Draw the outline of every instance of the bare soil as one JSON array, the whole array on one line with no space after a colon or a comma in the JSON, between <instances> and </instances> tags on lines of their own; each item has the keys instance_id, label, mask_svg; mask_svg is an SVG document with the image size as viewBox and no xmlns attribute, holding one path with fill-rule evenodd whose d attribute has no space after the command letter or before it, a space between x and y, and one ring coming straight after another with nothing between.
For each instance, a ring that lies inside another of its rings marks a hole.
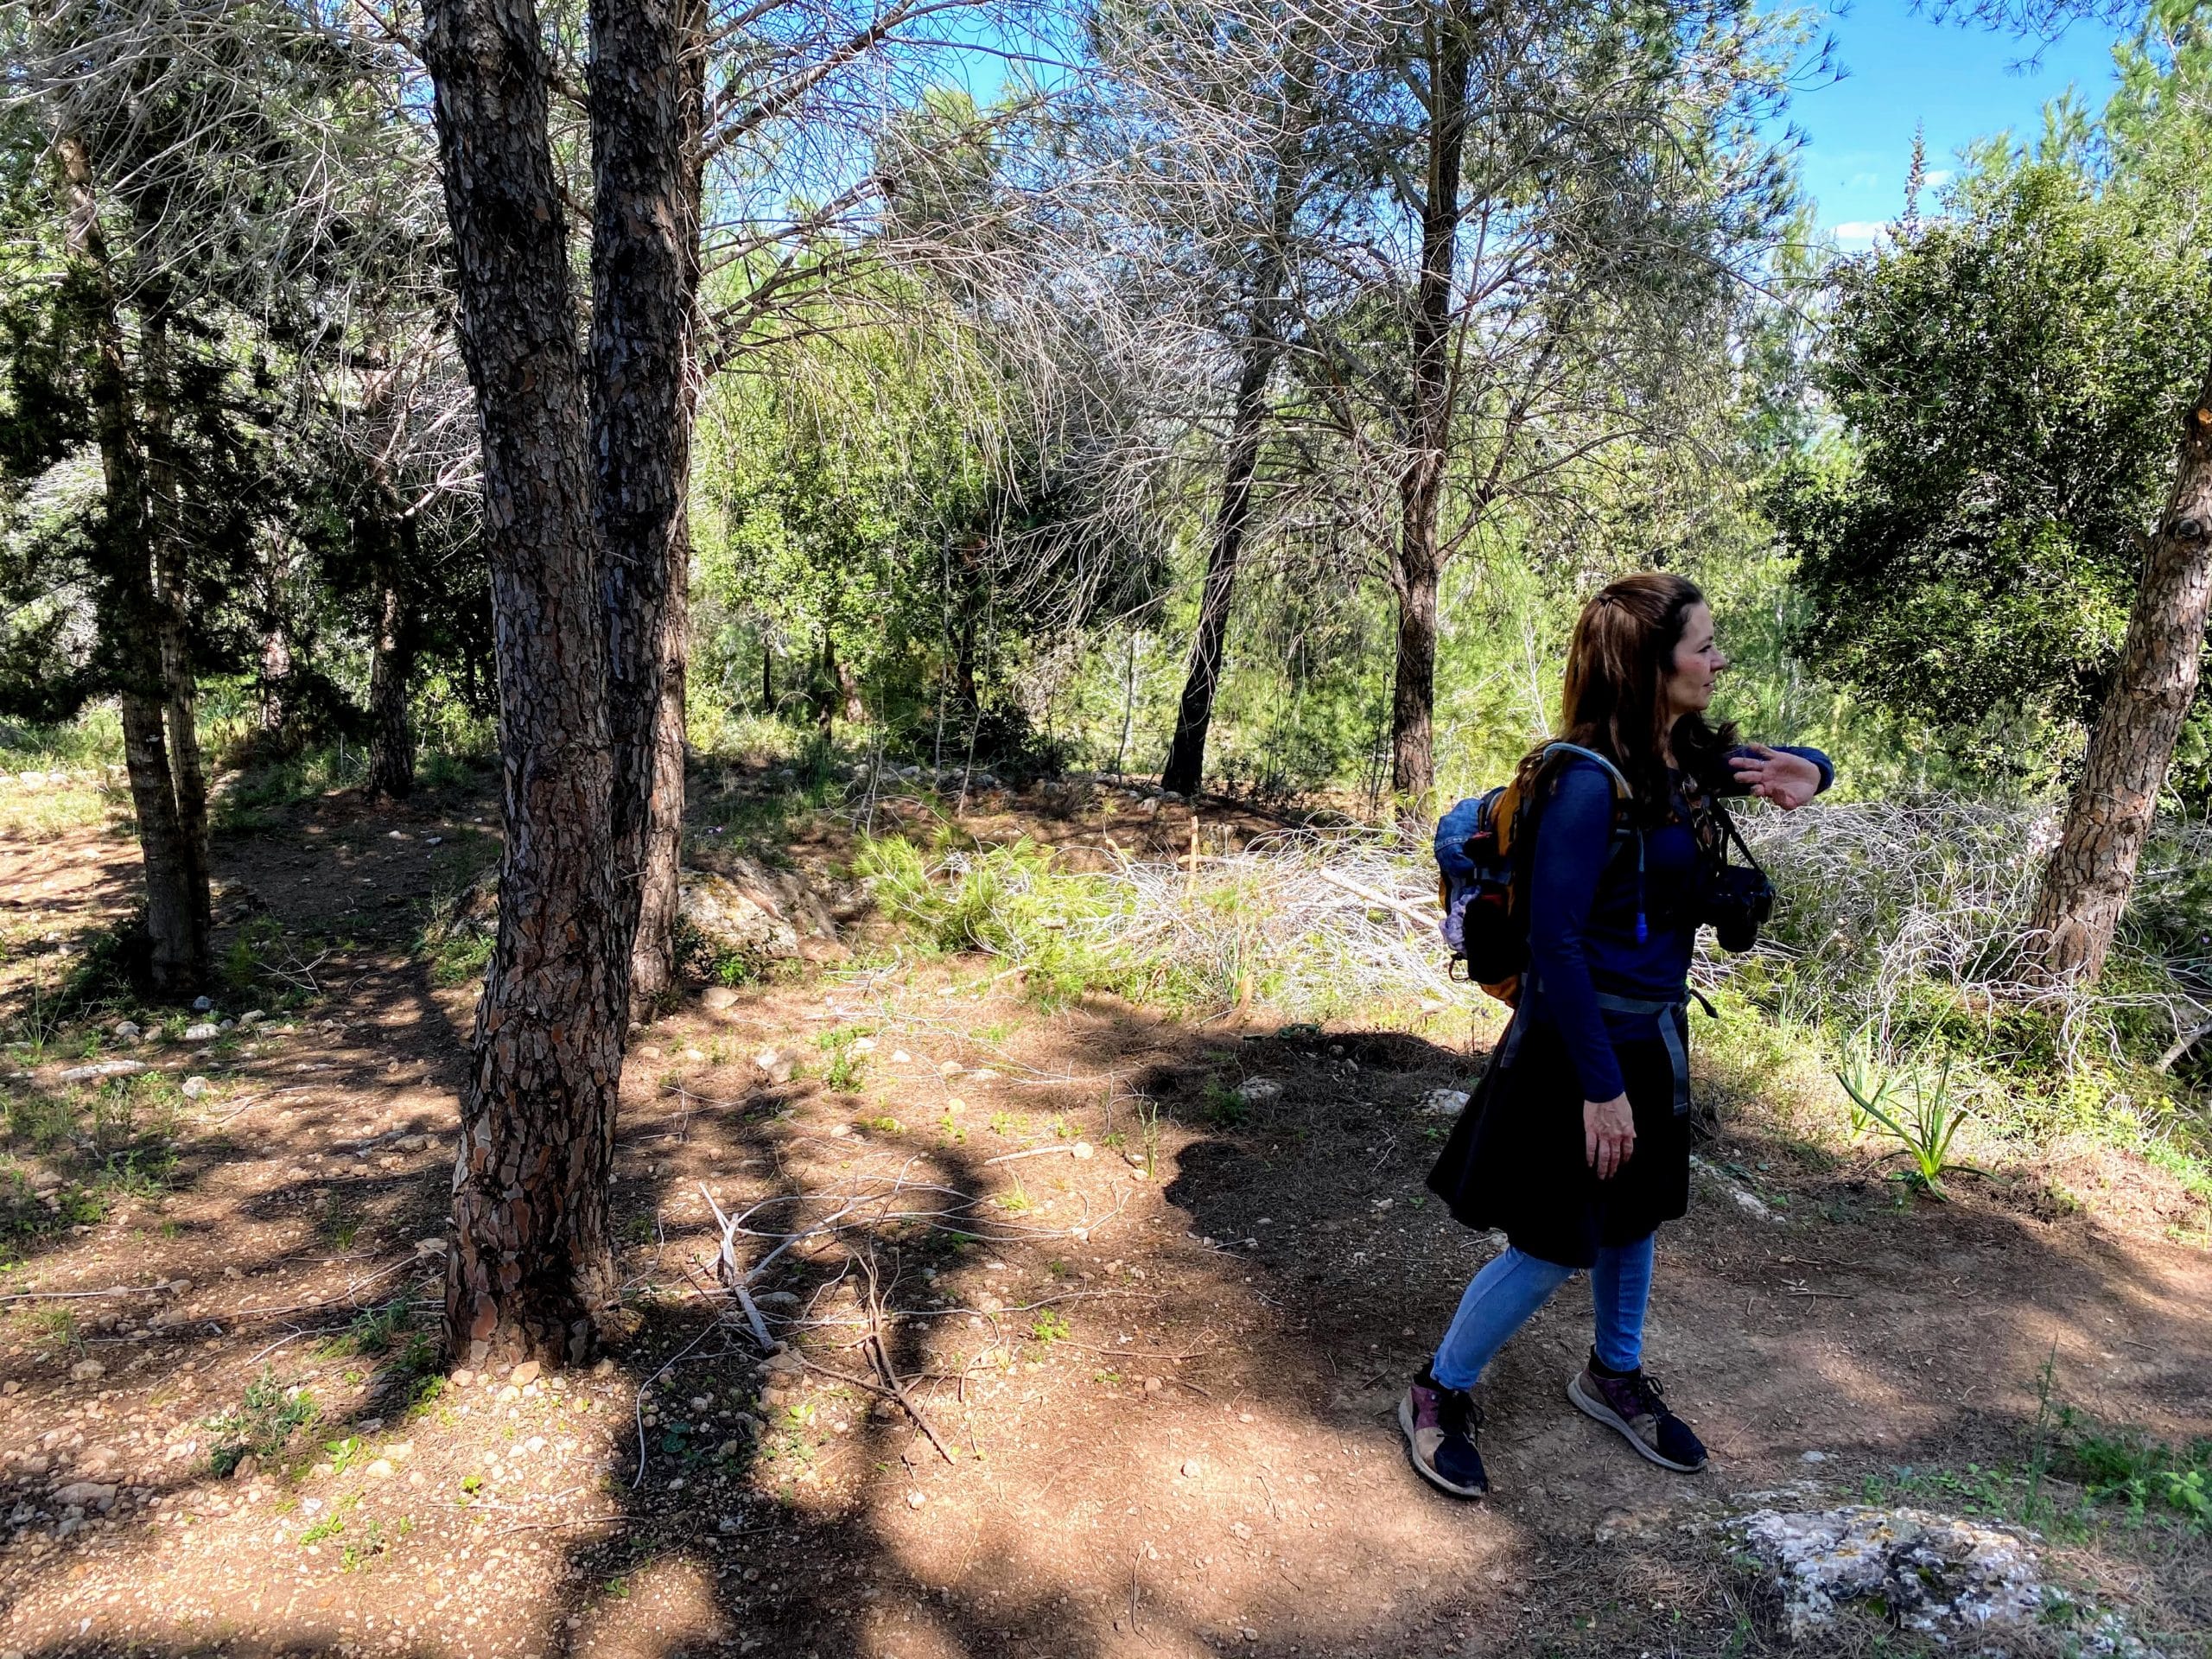
<instances>
[{"instance_id":1,"label":"bare soil","mask_svg":"<svg viewBox=\"0 0 2212 1659\"><path fill-rule=\"evenodd\" d=\"M1567 1403L1589 1323L1578 1281L1503 1354L1483 1389L1493 1498L1462 1506L1413 1478L1395 1433L1395 1403L1495 1241L1465 1233L1423 1199L1421 1179L1444 1125L1425 1097L1471 1081L1459 1012L1421 1032L1285 1028L1260 1014L1192 1027L1106 1000L1044 1013L984 958L813 969L712 1010L696 999L632 1039L615 1201L643 1336L599 1369L564 1376L445 1376L408 1332L433 1330L451 1136L474 989L436 989L413 942L426 900L496 856L486 804L460 794L389 813L340 796L302 804L217 845L227 923L304 994L252 1033L116 1051L209 1083L168 1127L176 1163L158 1182L104 1186L105 1214L18 1237L0 1297L0 1654L766 1655L804 1659L1010 1656L1742 1654L1787 1649L1772 1592L1731 1545L1725 1518L1768 1501L1813 1508L1875 1492L1957 1511L2032 1454L2044 1366L2055 1402L2179 1444L2212 1423L2212 1256L2171 1232L2178 1204L2154 1171L2107 1158L2113 1202L2053 1204L2037 1184L1963 1181L1948 1205L1911 1197L1869 1162L1818 1154L1751 1105L1732 1105L1708 1146L1693 1215L1662 1231L1649 1357L1714 1455L1701 1476L1661 1471ZM2157 1517L2079 1531L2049 1547L2053 1573L2134 1612L2164 1653L2202 1653L2212 1625L2212 1545ZM97 826L0 839L0 897L20 992L43 938L85 938L128 907L136 852ZM763 1378L742 1319L715 1290L706 1188L769 1236L876 1197L782 1257L763 1309L809 1369ZM1188 811L996 798L964 827L1069 846L1186 846ZM73 1192L100 1147L16 1134L9 1147L27 1184ZM219 1476L255 1386L265 1421L297 1387L320 1414ZM18 1099L67 1098L85 1031L68 1027L6 1083ZM1919 1652L1870 1617L1805 1650ZM838 835L817 824L793 837L798 861L834 860ZM886 1363L931 1431L883 1393ZM1267 822L1204 808L1232 835ZM1247 1106L1233 1092L1250 1078L1281 1085Z\"/></svg>"}]
</instances>

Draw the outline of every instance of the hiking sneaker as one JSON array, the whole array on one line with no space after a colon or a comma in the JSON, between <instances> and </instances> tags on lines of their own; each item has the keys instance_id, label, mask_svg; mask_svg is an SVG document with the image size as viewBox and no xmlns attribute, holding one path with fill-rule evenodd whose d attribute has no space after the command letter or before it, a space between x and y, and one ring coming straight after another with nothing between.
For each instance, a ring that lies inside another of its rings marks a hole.
<instances>
[{"instance_id":1,"label":"hiking sneaker","mask_svg":"<svg viewBox=\"0 0 2212 1659\"><path fill-rule=\"evenodd\" d=\"M1479 1409L1467 1391L1444 1387L1425 1369L1408 1388L1397 1413L1410 1459L1417 1473L1440 1491L1463 1499L1479 1499L1488 1492L1487 1477L1473 1437L1481 1422Z\"/></svg>"},{"instance_id":2,"label":"hiking sneaker","mask_svg":"<svg viewBox=\"0 0 2212 1659\"><path fill-rule=\"evenodd\" d=\"M1667 1407L1658 1381L1642 1370L1623 1376L1601 1376L1592 1365L1587 1365L1569 1382L1567 1392L1571 1402L1589 1416L1618 1430L1642 1456L1667 1468L1686 1473L1701 1470L1707 1459L1707 1450L1694 1432Z\"/></svg>"}]
</instances>

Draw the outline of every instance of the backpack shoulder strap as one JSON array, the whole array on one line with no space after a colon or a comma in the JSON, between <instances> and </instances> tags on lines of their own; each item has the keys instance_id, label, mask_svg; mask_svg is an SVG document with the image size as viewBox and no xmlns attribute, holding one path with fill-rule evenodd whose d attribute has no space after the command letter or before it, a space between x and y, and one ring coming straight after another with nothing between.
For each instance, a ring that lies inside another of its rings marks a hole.
<instances>
[{"instance_id":1,"label":"backpack shoulder strap","mask_svg":"<svg viewBox=\"0 0 2212 1659\"><path fill-rule=\"evenodd\" d=\"M1548 760L1555 754L1565 753L1580 757L1596 763L1608 773L1613 784L1617 799L1624 800L1633 798L1633 790L1625 776L1610 759L1590 748L1563 741L1557 741L1548 745L1543 752L1544 759Z\"/></svg>"}]
</instances>

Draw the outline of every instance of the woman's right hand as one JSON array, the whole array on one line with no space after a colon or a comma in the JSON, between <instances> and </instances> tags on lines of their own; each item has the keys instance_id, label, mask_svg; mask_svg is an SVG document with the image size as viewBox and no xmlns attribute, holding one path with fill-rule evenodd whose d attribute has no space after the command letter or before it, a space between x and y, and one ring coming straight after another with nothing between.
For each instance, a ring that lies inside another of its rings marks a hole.
<instances>
[{"instance_id":1,"label":"woman's right hand","mask_svg":"<svg viewBox=\"0 0 2212 1659\"><path fill-rule=\"evenodd\" d=\"M1625 1093L1604 1103L1586 1101L1584 1109L1586 1160L1601 1180L1610 1179L1630 1159L1635 1138L1632 1112Z\"/></svg>"}]
</instances>

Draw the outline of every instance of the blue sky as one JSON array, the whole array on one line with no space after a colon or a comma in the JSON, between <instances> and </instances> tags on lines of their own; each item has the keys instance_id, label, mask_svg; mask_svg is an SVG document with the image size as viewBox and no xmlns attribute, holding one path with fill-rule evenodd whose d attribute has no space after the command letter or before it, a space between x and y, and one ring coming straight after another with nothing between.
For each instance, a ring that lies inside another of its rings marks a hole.
<instances>
[{"instance_id":1,"label":"blue sky","mask_svg":"<svg viewBox=\"0 0 2212 1659\"><path fill-rule=\"evenodd\" d=\"M1846 11L1826 18L1845 77L1838 82L1805 86L1793 100L1789 119L1807 136L1801 162L1807 188L1817 205L1818 221L1847 247L1862 247L1900 210L1916 124L1924 124L1930 175L1955 167L1955 153L1969 141L2009 129L2025 138L2040 131L2042 106L2073 85L2092 109L2101 108L2111 86L2110 33L2082 22L2043 53L2039 66L2013 70L2025 49L2017 38L1976 28L1934 22L1901 0L1859 0Z\"/></svg>"}]
</instances>

